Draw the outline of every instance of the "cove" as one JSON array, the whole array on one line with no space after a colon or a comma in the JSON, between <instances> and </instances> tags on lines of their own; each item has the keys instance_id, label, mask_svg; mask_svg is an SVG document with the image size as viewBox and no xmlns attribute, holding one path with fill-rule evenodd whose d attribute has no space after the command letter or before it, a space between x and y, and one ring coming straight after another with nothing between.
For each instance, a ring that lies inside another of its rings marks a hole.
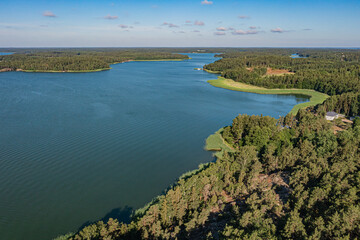
<instances>
[{"instance_id":1,"label":"cove","mask_svg":"<svg viewBox=\"0 0 360 240\"><path fill-rule=\"evenodd\" d=\"M207 81L216 78L215 74L193 70L218 59L212 54L189 54L190 60L181 61L131 62L113 65L110 71L87 73L40 73L6 72L0 74L0 235L0 239L50 239L70 231L75 231L84 224L108 217L118 217L126 221L131 210L139 208L161 193L183 173L196 168L201 163L213 161L212 153L204 150L205 139L220 128L231 124L231 120L239 114L269 115L277 118L288 113L295 104L307 101L304 97L286 95L261 95L253 93L238 92L211 86Z\"/></svg>"}]
</instances>

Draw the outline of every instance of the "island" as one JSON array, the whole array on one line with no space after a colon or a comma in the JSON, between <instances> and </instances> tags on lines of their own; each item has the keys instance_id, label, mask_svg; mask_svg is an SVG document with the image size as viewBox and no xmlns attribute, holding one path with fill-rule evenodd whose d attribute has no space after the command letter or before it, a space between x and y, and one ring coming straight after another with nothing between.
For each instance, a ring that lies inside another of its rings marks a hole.
<instances>
[{"instance_id":1,"label":"island","mask_svg":"<svg viewBox=\"0 0 360 240\"><path fill-rule=\"evenodd\" d=\"M9 55L0 55L0 72L16 71L29 72L95 72L109 70L111 69L110 65L120 63L135 61L180 61L188 59L190 58L186 55L173 53L163 50L135 49L112 49L103 48L99 49L47 49L43 50L39 49L21 49L13 54Z\"/></svg>"}]
</instances>

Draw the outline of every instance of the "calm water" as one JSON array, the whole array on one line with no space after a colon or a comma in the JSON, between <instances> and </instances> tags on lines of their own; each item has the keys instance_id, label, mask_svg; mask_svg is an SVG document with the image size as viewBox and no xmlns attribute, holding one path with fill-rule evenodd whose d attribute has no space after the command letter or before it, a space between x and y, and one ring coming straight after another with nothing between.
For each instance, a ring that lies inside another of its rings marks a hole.
<instances>
[{"instance_id":1,"label":"calm water","mask_svg":"<svg viewBox=\"0 0 360 240\"><path fill-rule=\"evenodd\" d=\"M239 113L270 115L274 117L286 114L295 104L307 100L292 96L264 95L236 92L213 87L205 81L217 76L193 69L216 60L212 54L190 54L193 59L180 62L133 62L114 65L112 70L94 73L35 73L7 72L0 75L0 239L50 239L60 234L76 230L88 221L93 221L111 216L125 219L129 209L135 209L141 207L173 183L178 176L187 171L195 168L201 163L212 161L212 154L203 150L205 140L207 136L223 126L231 124L232 119Z\"/></svg>"},{"instance_id":2,"label":"calm water","mask_svg":"<svg viewBox=\"0 0 360 240\"><path fill-rule=\"evenodd\" d=\"M0 52L0 55L10 55L14 53L8 52Z\"/></svg>"},{"instance_id":3,"label":"calm water","mask_svg":"<svg viewBox=\"0 0 360 240\"><path fill-rule=\"evenodd\" d=\"M291 54L291 58L308 58L305 56L301 56L297 53L293 54Z\"/></svg>"}]
</instances>

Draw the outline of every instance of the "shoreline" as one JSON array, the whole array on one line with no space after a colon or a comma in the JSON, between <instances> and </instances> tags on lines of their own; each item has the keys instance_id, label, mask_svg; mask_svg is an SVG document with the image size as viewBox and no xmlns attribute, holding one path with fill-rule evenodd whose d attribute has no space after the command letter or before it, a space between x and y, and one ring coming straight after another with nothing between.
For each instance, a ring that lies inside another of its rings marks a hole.
<instances>
[{"instance_id":1,"label":"shoreline","mask_svg":"<svg viewBox=\"0 0 360 240\"><path fill-rule=\"evenodd\" d=\"M102 68L104 69L87 70L68 70L64 71L48 70L14 70L18 72L37 73L80 73L95 72L106 71L112 69L110 68Z\"/></svg>"},{"instance_id":2,"label":"shoreline","mask_svg":"<svg viewBox=\"0 0 360 240\"><path fill-rule=\"evenodd\" d=\"M214 71L203 68L203 70L209 73L216 74L221 74L221 71Z\"/></svg>"},{"instance_id":3,"label":"shoreline","mask_svg":"<svg viewBox=\"0 0 360 240\"><path fill-rule=\"evenodd\" d=\"M18 72L37 73L85 73L98 72L110 70L113 69L110 67L108 68L97 69L91 70L67 70L63 71L57 70L29 70L19 69L11 70L4 68L6 69L0 69L0 73L3 72ZM192 59L190 58L186 59L164 59L144 60L126 60L122 62L117 62L109 64L109 65L113 65L122 63L131 62L145 62L150 61L148 62L159 61L182 61Z\"/></svg>"}]
</instances>

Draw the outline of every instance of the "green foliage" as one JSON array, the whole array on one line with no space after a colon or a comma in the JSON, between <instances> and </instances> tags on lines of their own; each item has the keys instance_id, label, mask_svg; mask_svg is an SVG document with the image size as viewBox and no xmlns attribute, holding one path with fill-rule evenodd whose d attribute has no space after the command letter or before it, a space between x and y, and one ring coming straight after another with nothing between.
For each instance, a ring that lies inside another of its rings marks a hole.
<instances>
[{"instance_id":1,"label":"green foliage","mask_svg":"<svg viewBox=\"0 0 360 240\"><path fill-rule=\"evenodd\" d=\"M322 106L323 106L326 111L333 111L344 114L347 116L356 116L360 115L360 93L358 92L348 92L350 93L346 93L339 95L332 96L326 100Z\"/></svg>"},{"instance_id":2,"label":"green foliage","mask_svg":"<svg viewBox=\"0 0 360 240\"><path fill-rule=\"evenodd\" d=\"M220 72L223 77L248 84L269 88L288 88L311 89L330 95L335 95L350 92L360 92L360 63L360 50L345 50L331 49L309 49L297 50L304 55L308 55L308 58L300 58L294 59L289 57L289 53L290 49L278 49L268 50L260 49L256 51L252 50L240 51L222 54L222 59L210 64L204 66L204 69ZM266 67L277 69L286 69L296 74L271 75L264 76Z\"/></svg>"},{"instance_id":3,"label":"green foliage","mask_svg":"<svg viewBox=\"0 0 360 240\"><path fill-rule=\"evenodd\" d=\"M110 69L110 64L118 63L132 60L136 61L149 60L160 60L164 59L171 60L177 60L188 59L187 55L169 53L164 51L150 51L147 49L126 50L114 49L110 51L106 49L77 49L53 50L49 49L46 51L42 51L38 49L26 52L0 56L0 70L4 68L9 68L13 70L34 71L57 71L61 72L84 71L93 71Z\"/></svg>"}]
</instances>

